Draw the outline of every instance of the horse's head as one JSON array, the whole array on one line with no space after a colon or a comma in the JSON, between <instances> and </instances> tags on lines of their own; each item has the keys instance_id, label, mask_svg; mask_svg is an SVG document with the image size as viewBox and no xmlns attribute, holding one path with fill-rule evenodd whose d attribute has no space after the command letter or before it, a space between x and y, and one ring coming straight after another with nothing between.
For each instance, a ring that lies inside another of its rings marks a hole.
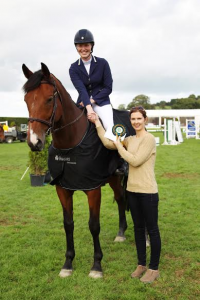
<instances>
[{"instance_id":1,"label":"horse's head","mask_svg":"<svg viewBox=\"0 0 200 300\"><path fill-rule=\"evenodd\" d=\"M57 122L61 116L60 113L61 109L61 105L60 101L57 101L58 93L55 82L55 78L51 75L48 68L45 64L41 63L41 70L34 73L29 70L23 63L22 69L25 76L28 80L23 87L25 94L25 100L29 113L29 122L27 140L28 144L32 151L40 151L43 149L45 141L45 136L48 130L52 130L51 129L56 121Z\"/></svg>"}]
</instances>

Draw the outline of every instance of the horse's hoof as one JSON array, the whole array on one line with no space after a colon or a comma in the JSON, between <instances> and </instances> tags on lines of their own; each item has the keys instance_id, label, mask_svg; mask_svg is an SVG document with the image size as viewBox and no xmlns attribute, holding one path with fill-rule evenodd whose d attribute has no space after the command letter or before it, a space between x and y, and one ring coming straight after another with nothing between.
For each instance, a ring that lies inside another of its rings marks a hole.
<instances>
[{"instance_id":1,"label":"horse's hoof","mask_svg":"<svg viewBox=\"0 0 200 300\"><path fill-rule=\"evenodd\" d=\"M60 277L63 278L68 277L72 275L72 270L68 269L61 269L60 273L59 274Z\"/></svg>"},{"instance_id":2,"label":"horse's hoof","mask_svg":"<svg viewBox=\"0 0 200 300\"><path fill-rule=\"evenodd\" d=\"M99 278L103 278L103 272L97 271L90 271L89 276L90 277L95 279Z\"/></svg>"},{"instance_id":3,"label":"horse's hoof","mask_svg":"<svg viewBox=\"0 0 200 300\"><path fill-rule=\"evenodd\" d=\"M115 240L113 241L116 242L123 242L127 239L126 238L125 236L116 236Z\"/></svg>"}]
</instances>

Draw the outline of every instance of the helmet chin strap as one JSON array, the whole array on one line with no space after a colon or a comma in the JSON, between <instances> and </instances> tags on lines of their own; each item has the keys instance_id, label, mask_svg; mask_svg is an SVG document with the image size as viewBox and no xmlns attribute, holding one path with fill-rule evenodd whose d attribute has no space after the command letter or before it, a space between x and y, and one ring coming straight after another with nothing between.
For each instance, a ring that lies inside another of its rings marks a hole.
<instances>
[{"instance_id":1,"label":"helmet chin strap","mask_svg":"<svg viewBox=\"0 0 200 300\"><path fill-rule=\"evenodd\" d=\"M92 48L90 52L90 53L87 58L90 58L88 57L92 56L93 50Z\"/></svg>"}]
</instances>

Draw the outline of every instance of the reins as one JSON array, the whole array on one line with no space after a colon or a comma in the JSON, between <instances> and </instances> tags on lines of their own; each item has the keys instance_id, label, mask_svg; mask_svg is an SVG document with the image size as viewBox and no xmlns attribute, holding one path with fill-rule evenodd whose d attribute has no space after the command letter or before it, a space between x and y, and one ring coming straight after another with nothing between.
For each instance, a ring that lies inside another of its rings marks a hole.
<instances>
[{"instance_id":1,"label":"reins","mask_svg":"<svg viewBox=\"0 0 200 300\"><path fill-rule=\"evenodd\" d=\"M51 131L51 133L53 133L58 131L77 122L83 115L85 110L85 107L79 116L74 120L58 128L54 129L55 117L57 106L57 99L59 96L59 99L62 105L62 98L56 86L56 84L53 78L53 82L49 81L41 81L41 84L46 84L53 85L54 89L53 98L54 103L53 108L53 110L49 121L37 118L28 118L28 122L35 122L33 121L39 122L48 126L49 127L46 132L46 135L49 135Z\"/></svg>"},{"instance_id":2,"label":"reins","mask_svg":"<svg viewBox=\"0 0 200 300\"><path fill-rule=\"evenodd\" d=\"M64 125L58 128L54 129L53 128L53 132L56 132L64 128L73 124L79 120L82 116L84 114L85 108L84 108L82 112L76 119L71 122Z\"/></svg>"}]
</instances>

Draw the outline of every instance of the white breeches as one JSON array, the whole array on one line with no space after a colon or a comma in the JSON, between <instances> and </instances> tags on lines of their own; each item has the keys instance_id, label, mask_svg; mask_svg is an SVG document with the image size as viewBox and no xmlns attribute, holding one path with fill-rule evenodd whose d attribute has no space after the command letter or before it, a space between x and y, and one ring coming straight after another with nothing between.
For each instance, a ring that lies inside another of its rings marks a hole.
<instances>
[{"instance_id":1,"label":"white breeches","mask_svg":"<svg viewBox=\"0 0 200 300\"><path fill-rule=\"evenodd\" d=\"M102 106L101 107L95 104L92 104L93 109L97 114L102 121L104 126L105 130L108 130L108 128L112 128L114 124L113 117L113 112L111 104L109 104Z\"/></svg>"}]
</instances>

